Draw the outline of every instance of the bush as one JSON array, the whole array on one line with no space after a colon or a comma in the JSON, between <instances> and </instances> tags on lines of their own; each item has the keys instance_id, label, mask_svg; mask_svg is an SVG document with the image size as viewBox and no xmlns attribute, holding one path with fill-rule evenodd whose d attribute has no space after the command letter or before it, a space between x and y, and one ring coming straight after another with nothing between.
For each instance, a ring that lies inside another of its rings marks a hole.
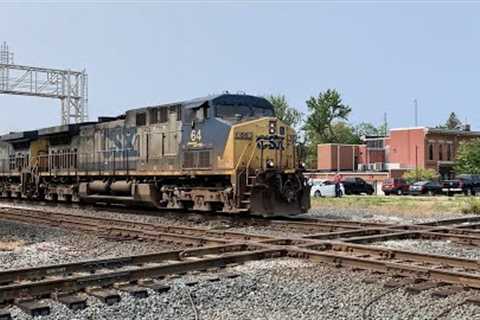
<instances>
[{"instance_id":1,"label":"bush","mask_svg":"<svg viewBox=\"0 0 480 320\"><path fill-rule=\"evenodd\" d=\"M462 213L467 214L480 214L480 199L470 198L472 199L468 199L462 209Z\"/></svg>"},{"instance_id":2,"label":"bush","mask_svg":"<svg viewBox=\"0 0 480 320\"><path fill-rule=\"evenodd\" d=\"M434 170L421 168L416 168L418 169L410 170L408 171L403 174L403 178L409 183L413 183L413 182L426 180L430 181L433 180L438 179L438 175Z\"/></svg>"}]
</instances>

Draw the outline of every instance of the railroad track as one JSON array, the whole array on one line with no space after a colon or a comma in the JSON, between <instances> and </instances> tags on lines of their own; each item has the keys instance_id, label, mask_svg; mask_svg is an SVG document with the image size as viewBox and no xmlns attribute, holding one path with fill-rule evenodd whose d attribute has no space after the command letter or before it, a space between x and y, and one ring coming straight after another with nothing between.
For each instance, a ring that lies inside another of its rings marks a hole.
<instances>
[{"instance_id":1,"label":"railroad track","mask_svg":"<svg viewBox=\"0 0 480 320\"><path fill-rule=\"evenodd\" d=\"M17 222L38 224L82 231L117 240L130 239L176 243L195 248L108 259L97 259L83 262L4 271L0 272L0 304L15 303L32 314L41 314L46 307L35 302L39 297L54 296L61 302L75 308L82 302L77 292L97 297L108 303L109 299L118 299L116 291L145 292L144 288L162 288L163 284L157 280L165 276L228 266L233 263L242 263L247 261L285 257L295 257L328 264L337 267L346 267L377 272L405 279L415 279L416 290L427 290L448 285L480 290L480 264L475 260L406 251L369 245L364 243L403 238L452 240L465 244L480 245L480 217L452 219L432 223L401 225L367 224L351 221L323 220L294 221L272 220L262 224L273 228L295 230L294 236L282 237L195 227L138 222L120 219L114 219L19 208L2 208L0 212L0 219ZM469 301L480 301L475 292Z\"/></svg>"}]
</instances>

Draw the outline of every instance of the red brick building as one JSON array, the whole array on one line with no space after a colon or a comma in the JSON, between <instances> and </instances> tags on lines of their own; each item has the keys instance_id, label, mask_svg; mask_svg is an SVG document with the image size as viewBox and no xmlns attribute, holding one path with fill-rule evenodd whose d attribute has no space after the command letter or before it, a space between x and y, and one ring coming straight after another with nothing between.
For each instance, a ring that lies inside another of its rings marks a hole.
<instances>
[{"instance_id":1,"label":"red brick building","mask_svg":"<svg viewBox=\"0 0 480 320\"><path fill-rule=\"evenodd\" d=\"M480 138L480 132L467 130L455 130L421 127L407 128L391 129L387 137L366 137L362 145L325 144L318 145L317 156L317 169L324 172L339 171L356 173L367 172L389 172L393 176L399 176L406 170L418 168L432 169L439 173L444 179L453 176L453 167L459 145L463 141L475 138Z\"/></svg>"}]
</instances>

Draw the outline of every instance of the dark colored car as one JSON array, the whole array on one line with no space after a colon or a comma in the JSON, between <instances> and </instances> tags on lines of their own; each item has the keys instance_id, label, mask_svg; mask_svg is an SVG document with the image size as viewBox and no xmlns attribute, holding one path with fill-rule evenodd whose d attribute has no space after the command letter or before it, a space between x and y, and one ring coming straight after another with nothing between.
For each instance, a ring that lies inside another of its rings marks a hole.
<instances>
[{"instance_id":1,"label":"dark colored car","mask_svg":"<svg viewBox=\"0 0 480 320\"><path fill-rule=\"evenodd\" d=\"M459 179L454 179L456 180L448 180L442 181L442 192L449 196L453 196L455 194L463 193L467 194L468 192L468 188L464 183L463 181Z\"/></svg>"},{"instance_id":2,"label":"dark colored car","mask_svg":"<svg viewBox=\"0 0 480 320\"><path fill-rule=\"evenodd\" d=\"M442 186L439 182L433 181L418 181L420 182L416 182L409 187L409 193L412 195L434 195L441 194L442 192Z\"/></svg>"},{"instance_id":3,"label":"dark colored car","mask_svg":"<svg viewBox=\"0 0 480 320\"><path fill-rule=\"evenodd\" d=\"M345 190L345 194L349 195L354 194L362 194L364 193L368 195L372 195L374 193L374 189L372 185L368 184L366 181L361 178L355 177L347 177L342 180L342 183Z\"/></svg>"},{"instance_id":4,"label":"dark colored car","mask_svg":"<svg viewBox=\"0 0 480 320\"><path fill-rule=\"evenodd\" d=\"M480 193L480 175L465 174L461 174L456 177L456 180L458 180L462 182L462 189L464 194L467 195L474 195L478 193Z\"/></svg>"},{"instance_id":5,"label":"dark colored car","mask_svg":"<svg viewBox=\"0 0 480 320\"><path fill-rule=\"evenodd\" d=\"M392 178L388 179L385 179L382 186L382 190L386 196L392 194L401 195L410 193L409 192L409 185L404 179L398 178Z\"/></svg>"}]
</instances>

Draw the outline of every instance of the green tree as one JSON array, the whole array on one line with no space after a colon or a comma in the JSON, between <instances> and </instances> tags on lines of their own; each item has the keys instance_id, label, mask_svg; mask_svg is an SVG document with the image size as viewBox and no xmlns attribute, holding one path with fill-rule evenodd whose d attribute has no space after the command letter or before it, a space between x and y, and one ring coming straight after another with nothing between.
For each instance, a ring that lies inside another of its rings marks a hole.
<instances>
[{"instance_id":1,"label":"green tree","mask_svg":"<svg viewBox=\"0 0 480 320\"><path fill-rule=\"evenodd\" d=\"M347 105L343 104L340 94L334 89L329 89L324 92L319 94L318 97L310 97L306 102L309 111L309 115L306 121L305 129L307 133L307 138L315 140L325 143L328 142L340 142L335 131L335 123L339 121L347 121L352 108Z\"/></svg>"},{"instance_id":2,"label":"green tree","mask_svg":"<svg viewBox=\"0 0 480 320\"><path fill-rule=\"evenodd\" d=\"M376 128L373 124L366 122L362 122L354 127L353 129L356 135L360 137L365 136L372 136L384 134L381 128Z\"/></svg>"},{"instance_id":3,"label":"green tree","mask_svg":"<svg viewBox=\"0 0 480 320\"><path fill-rule=\"evenodd\" d=\"M417 181L432 180L438 179L438 175L435 171L431 169L418 168L416 169L410 170L404 173L403 177L408 183L412 183Z\"/></svg>"},{"instance_id":4,"label":"green tree","mask_svg":"<svg viewBox=\"0 0 480 320\"><path fill-rule=\"evenodd\" d=\"M464 173L469 174L480 174L480 140L479 138L466 142L461 143L458 150L456 157L455 172L458 174Z\"/></svg>"},{"instance_id":5,"label":"green tree","mask_svg":"<svg viewBox=\"0 0 480 320\"><path fill-rule=\"evenodd\" d=\"M334 133L334 141L331 142L350 144L357 144L361 143L361 141L360 136L356 134L355 129L351 127L348 123L344 122L337 122L332 125L332 129Z\"/></svg>"},{"instance_id":6,"label":"green tree","mask_svg":"<svg viewBox=\"0 0 480 320\"><path fill-rule=\"evenodd\" d=\"M437 128L449 129L454 130L458 130L462 129L463 124L459 118L457 116L455 112L451 112L445 124L437 126Z\"/></svg>"},{"instance_id":7,"label":"green tree","mask_svg":"<svg viewBox=\"0 0 480 320\"><path fill-rule=\"evenodd\" d=\"M276 117L291 127L298 128L302 120L302 113L295 108L290 106L285 96L283 95L271 95L266 97L273 106L275 111Z\"/></svg>"}]
</instances>

